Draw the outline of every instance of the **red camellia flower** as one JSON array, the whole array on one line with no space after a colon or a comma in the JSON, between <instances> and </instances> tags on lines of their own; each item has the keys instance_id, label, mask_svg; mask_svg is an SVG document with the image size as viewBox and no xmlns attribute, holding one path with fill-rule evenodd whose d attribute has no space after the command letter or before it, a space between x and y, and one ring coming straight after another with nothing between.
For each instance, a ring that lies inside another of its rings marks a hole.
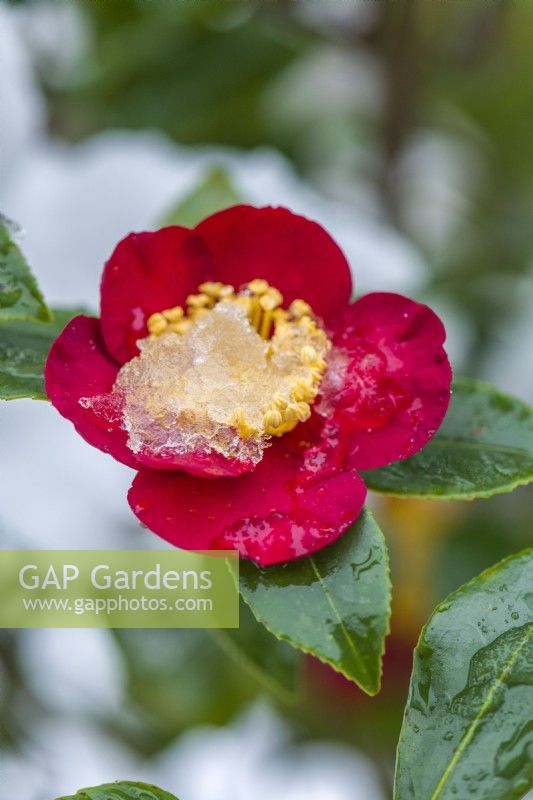
<instances>
[{"instance_id":1,"label":"red camellia flower","mask_svg":"<svg viewBox=\"0 0 533 800\"><path fill-rule=\"evenodd\" d=\"M129 503L139 519L160 536L179 547L194 550L233 549L263 565L286 561L316 551L338 538L358 516L367 492L358 470L375 468L410 456L424 446L440 425L450 400L451 371L443 345L446 333L438 317L427 307L395 294L375 292L350 303L352 284L348 264L341 250L319 225L284 209L237 206L209 217L192 230L177 226L129 235L119 243L105 267L101 287L101 319L79 315L69 323L51 348L44 375L49 399L88 442L138 471L129 493Z\"/></svg>"}]
</instances>

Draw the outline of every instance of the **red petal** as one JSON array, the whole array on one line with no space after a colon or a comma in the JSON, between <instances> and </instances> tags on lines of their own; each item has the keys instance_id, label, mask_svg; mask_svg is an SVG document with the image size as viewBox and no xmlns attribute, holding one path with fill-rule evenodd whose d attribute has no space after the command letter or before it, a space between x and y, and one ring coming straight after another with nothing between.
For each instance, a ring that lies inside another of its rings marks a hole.
<instances>
[{"instance_id":1,"label":"red petal","mask_svg":"<svg viewBox=\"0 0 533 800\"><path fill-rule=\"evenodd\" d=\"M349 527L362 508L366 493L365 485L354 470L337 470L330 464L321 464L321 471L309 469L304 462L307 451L301 445L299 456L289 452L282 446L283 440L277 440L268 450L254 472L235 478L223 478L211 481L185 474L175 474L144 470L136 476L128 496L131 507L139 519L162 538L181 548L193 550L237 549L241 556L250 558L264 566L297 558L320 549L335 540Z\"/></svg>"},{"instance_id":2,"label":"red petal","mask_svg":"<svg viewBox=\"0 0 533 800\"><path fill-rule=\"evenodd\" d=\"M339 321L333 343L347 353L348 365L344 386L339 390L335 387L334 418L339 425L346 440L346 464L357 469L370 469L406 458L421 449L435 433L444 418L450 400L452 372L444 348L445 330L439 318L426 306L395 294L377 293L365 296L347 308Z\"/></svg>"},{"instance_id":3,"label":"red petal","mask_svg":"<svg viewBox=\"0 0 533 800\"><path fill-rule=\"evenodd\" d=\"M236 287L255 278L265 279L280 290L286 304L297 298L308 301L318 316L330 321L349 301L352 287L349 266L343 253L326 231L318 224L282 208L256 208L248 206L237 206L212 215L197 226L196 231L205 241L213 261L213 267L219 279Z\"/></svg>"},{"instance_id":4,"label":"red petal","mask_svg":"<svg viewBox=\"0 0 533 800\"><path fill-rule=\"evenodd\" d=\"M52 346L45 369L46 390L51 401L61 414L73 422L77 430L88 442L112 455L120 461L137 469L143 466L167 470L185 470L192 474L214 477L239 475L254 468L253 463L227 459L216 453L203 454L193 453L186 455L162 454L154 455L147 451L135 454L127 447L127 434L122 428L122 408L113 403L113 396L108 395L112 388L119 368L106 352L103 344L98 320L80 315L70 322ZM92 397L101 395L102 399L97 408L85 409L78 402L81 397Z\"/></svg>"},{"instance_id":5,"label":"red petal","mask_svg":"<svg viewBox=\"0 0 533 800\"><path fill-rule=\"evenodd\" d=\"M87 316L78 316L69 322L52 346L45 367L45 383L47 395L59 412L73 423L76 429L85 440L130 467L138 468L139 464L127 446L127 433L120 428L120 419L107 419L80 405L79 400L83 397L91 397L109 392L113 386L118 370L117 365L110 359L105 350L98 320Z\"/></svg>"},{"instance_id":6,"label":"red petal","mask_svg":"<svg viewBox=\"0 0 533 800\"><path fill-rule=\"evenodd\" d=\"M152 313L184 303L187 296L197 292L199 284L214 277L210 270L205 247L199 238L186 228L171 226L155 232L132 233L119 243L105 266L101 286L101 321L103 338L108 351L121 364L139 353L135 341L147 335L146 320Z\"/></svg>"},{"instance_id":7,"label":"red petal","mask_svg":"<svg viewBox=\"0 0 533 800\"><path fill-rule=\"evenodd\" d=\"M209 478L232 477L240 475L254 469L256 464L251 461L245 462L241 460L227 458L221 454L214 451L208 453L192 452L182 455L178 455L172 452L166 452L155 454L145 450L136 454L139 465L160 470L183 470L193 475L201 476Z\"/></svg>"}]
</instances>

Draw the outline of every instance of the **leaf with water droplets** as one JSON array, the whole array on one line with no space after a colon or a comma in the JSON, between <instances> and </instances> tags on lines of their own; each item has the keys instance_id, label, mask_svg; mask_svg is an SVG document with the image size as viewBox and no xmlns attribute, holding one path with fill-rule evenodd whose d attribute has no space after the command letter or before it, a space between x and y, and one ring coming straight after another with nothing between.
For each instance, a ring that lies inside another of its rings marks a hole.
<instances>
[{"instance_id":1,"label":"leaf with water droplets","mask_svg":"<svg viewBox=\"0 0 533 800\"><path fill-rule=\"evenodd\" d=\"M78 790L76 794L56 799L58 800L178 800L175 796L155 786L146 783L123 781Z\"/></svg>"},{"instance_id":2,"label":"leaf with water droplets","mask_svg":"<svg viewBox=\"0 0 533 800\"><path fill-rule=\"evenodd\" d=\"M394 800L457 800L471 796L477 800L519 800L533 784L533 725L531 718L533 675L533 594L530 587L533 570L533 548L501 562L463 586L438 606L422 632L415 653L410 689L398 749Z\"/></svg>"},{"instance_id":3,"label":"leaf with water droplets","mask_svg":"<svg viewBox=\"0 0 533 800\"><path fill-rule=\"evenodd\" d=\"M204 218L216 212L243 202L242 198L234 186L227 171L220 167L216 167L207 173L203 180L171 210L161 219L161 225L181 225L187 227L193 227Z\"/></svg>"},{"instance_id":4,"label":"leaf with water droplets","mask_svg":"<svg viewBox=\"0 0 533 800\"><path fill-rule=\"evenodd\" d=\"M11 320L38 320L46 323L52 319L51 314L38 287L37 283L20 249L14 240L11 231L4 218L0 216L0 322Z\"/></svg>"},{"instance_id":5,"label":"leaf with water droplets","mask_svg":"<svg viewBox=\"0 0 533 800\"><path fill-rule=\"evenodd\" d=\"M54 309L53 314L53 321L48 323L32 321L13 321L0 324L0 399L7 400L23 398L46 399L43 380L43 372L46 358L53 341L72 317L83 312L72 309Z\"/></svg>"},{"instance_id":6,"label":"leaf with water droplets","mask_svg":"<svg viewBox=\"0 0 533 800\"><path fill-rule=\"evenodd\" d=\"M533 407L484 383L465 378L455 380L451 403L444 422L433 439L418 453L410 458L378 469L362 472L365 482L371 490L399 496L426 497L449 499L472 499L512 491L516 486L533 482Z\"/></svg>"},{"instance_id":7,"label":"leaf with water droplets","mask_svg":"<svg viewBox=\"0 0 533 800\"><path fill-rule=\"evenodd\" d=\"M390 614L390 586L387 549L383 535L370 513L365 509L353 526L334 543L312 555L286 564L261 569L251 562L242 561L240 567L240 584L241 594L258 620L277 637L329 664L357 684L368 694L373 695L380 690L381 662Z\"/></svg>"}]
</instances>

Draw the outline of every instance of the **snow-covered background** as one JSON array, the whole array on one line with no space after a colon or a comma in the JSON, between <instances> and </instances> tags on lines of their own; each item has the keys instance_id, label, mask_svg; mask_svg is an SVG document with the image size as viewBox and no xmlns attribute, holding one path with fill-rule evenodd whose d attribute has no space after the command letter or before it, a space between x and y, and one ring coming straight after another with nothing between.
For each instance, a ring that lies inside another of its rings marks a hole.
<instances>
[{"instance_id":1,"label":"snow-covered background","mask_svg":"<svg viewBox=\"0 0 533 800\"><path fill-rule=\"evenodd\" d=\"M348 103L369 114L384 100L378 65L366 52L348 53L324 45L286 70L270 89L264 103L273 119L302 121L307 127L305 147L317 156L314 187L304 181L287 157L269 146L243 151L227 147L179 146L159 130L107 130L73 145L49 133L46 103L32 66L45 61L53 78L69 71L88 35L74 5L50 2L11 6L0 0L0 211L22 227L20 243L50 304L97 308L99 276L104 262L118 240L130 231L150 228L213 167L224 167L244 199L255 204L285 205L322 223L343 248L352 266L357 293L375 290L399 291L431 302L447 324L450 356L460 371L473 340L473 325L462 307L437 293L426 295L431 273L421 253L430 251L435 258L461 251L468 239L474 197L486 178L483 157L488 145L426 128L419 130L395 166L396 178L407 199L403 210L409 241L388 224L362 168L360 180L347 179L354 166L371 164L377 153L361 145L337 148L327 123ZM153 755L143 754L114 732L108 721L115 718L135 735L143 714L131 706L125 653L108 631L26 631L0 641L13 656L20 681L12 709L13 677L0 661L0 746L0 799L47 800L86 785L123 778L153 781L176 793L183 800L260 800L277 796L293 800L380 800L385 797L382 778L368 758L354 748L330 741L298 741L299 734L265 699L253 700L226 727L194 726ZM87 445L47 402L18 401L0 406L0 547L128 548L161 547L162 543L137 525L125 500L132 472ZM527 368L533 343L533 283L525 277L519 287L520 303L511 323L502 324L482 376L503 388L533 400L533 371ZM318 2L302 8L307 27L344 26L345 2L320 9ZM22 735L16 749L2 735L2 709L10 707ZM371 4L362 3L356 21L362 33L372 21ZM320 164L319 145L326 140L331 153L327 168ZM317 183L335 191L320 193Z\"/></svg>"},{"instance_id":2,"label":"snow-covered background","mask_svg":"<svg viewBox=\"0 0 533 800\"><path fill-rule=\"evenodd\" d=\"M74 146L55 141L46 134L44 104L32 71L26 17L0 2L0 211L22 226L21 245L50 304L97 307L99 278L103 263L118 240L131 230L151 229L170 206L195 187L211 166L225 166L241 195L254 204L283 204L322 222L340 242L353 265L360 292L378 287L412 291L424 277L424 264L410 246L384 224L326 200L298 179L284 156L267 149L244 153L226 149L178 147L159 133L111 131ZM151 781L175 792L183 800L260 800L280 796L290 800L379 800L383 796L375 769L367 758L348 747L318 741L298 746L288 725L263 701L252 705L225 728L195 727L151 759L143 759L99 725L99 716L125 713L125 667L121 652L109 632L96 630L24 631L17 636L17 662L30 690L17 712L32 722L22 750L0 749L0 798L47 800L78 788L121 778ZM124 499L133 473L87 445L48 403L21 401L2 405L0 412L0 547L139 548L164 545L138 526ZM0 701L8 686L0 673Z\"/></svg>"}]
</instances>

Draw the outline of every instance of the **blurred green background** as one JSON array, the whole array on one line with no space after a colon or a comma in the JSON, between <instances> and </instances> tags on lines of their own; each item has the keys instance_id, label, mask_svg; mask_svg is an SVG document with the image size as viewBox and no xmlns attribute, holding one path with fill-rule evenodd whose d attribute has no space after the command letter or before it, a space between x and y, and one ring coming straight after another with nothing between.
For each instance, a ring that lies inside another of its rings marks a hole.
<instances>
[{"instance_id":1,"label":"blurred green background","mask_svg":"<svg viewBox=\"0 0 533 800\"><path fill-rule=\"evenodd\" d=\"M533 399L531 356L533 349L533 3L499 0L384 2L342 0L138 0L72 0L80 14L83 43L65 68L47 48L36 49L35 65L45 97L50 135L74 143L105 129L160 129L182 145L251 148L267 145L285 153L303 179L324 195L383 220L404 235L428 265L427 279L419 288L419 298L434 304L457 331L460 370ZM126 664L127 710L99 717L98 723L144 758L157 752L193 724L226 724L255 697L266 694L303 740L319 736L353 743L376 761L385 790L390 791L393 758L410 671L412 647L434 604L472 575L531 542L533 493L523 488L510 495L471 504L376 499L376 513L391 547L394 593L392 632L385 659L383 692L372 700L311 658L303 666L301 699L292 705L278 699L203 632L120 632L115 635ZM11 690L4 703L2 736L13 746L31 736L31 716L20 717L20 704L31 690L17 669L17 636L2 639L3 669Z\"/></svg>"},{"instance_id":2,"label":"blurred green background","mask_svg":"<svg viewBox=\"0 0 533 800\"><path fill-rule=\"evenodd\" d=\"M531 123L533 118L532 47L533 6L526 2L380 2L344 0L213 0L165 2L121 0L117 2L80 2L90 32L85 55L68 73L55 74L42 62L42 79L47 93L51 130L73 141L105 128L158 128L185 145L220 144L247 148L269 144L288 154L301 174L327 194L383 209L390 221L414 241L432 268L432 284L440 293L465 309L475 326L468 367L472 374L483 370L483 359L500 326L515 313L523 277L531 278L533 191L533 160L531 156ZM463 195L449 200L458 219L436 221L424 204L441 205L419 181L447 169L462 173L448 190ZM367 199L358 197L362 182L368 191ZM456 228L447 239L446 223Z\"/></svg>"}]
</instances>

